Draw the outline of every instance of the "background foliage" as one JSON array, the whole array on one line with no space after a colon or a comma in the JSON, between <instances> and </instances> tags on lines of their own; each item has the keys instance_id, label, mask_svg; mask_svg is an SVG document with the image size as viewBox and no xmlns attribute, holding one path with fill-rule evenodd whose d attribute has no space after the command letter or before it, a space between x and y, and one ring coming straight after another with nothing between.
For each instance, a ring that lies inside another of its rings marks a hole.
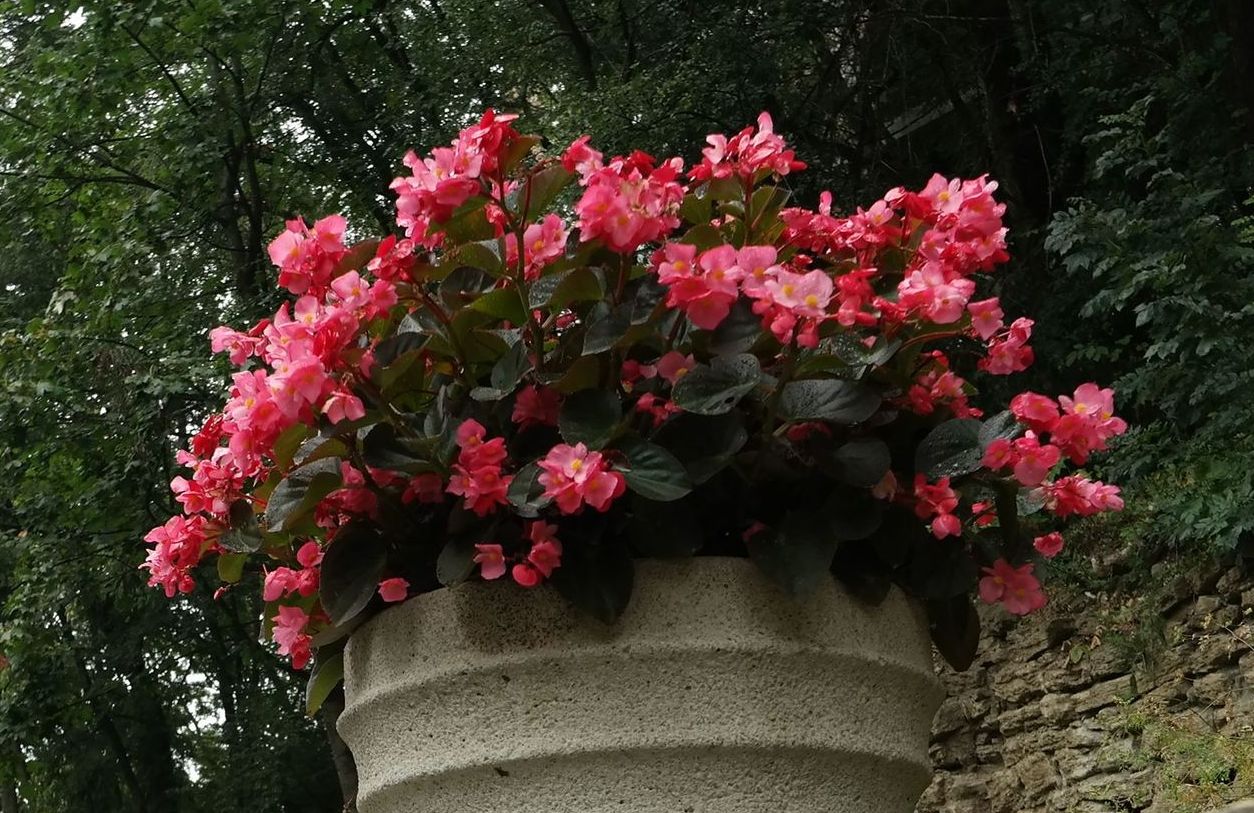
<instances>
[{"instance_id":1,"label":"background foliage","mask_svg":"<svg viewBox=\"0 0 1254 813\"><path fill-rule=\"evenodd\" d=\"M487 104L517 111L556 145L587 131L607 153L628 143L693 158L707 132L737 130L766 108L812 169L794 178L802 201L829 187L844 209L931 174L992 174L1006 191L1017 267L1004 278L1006 308L1039 318L1037 388L1061 392L1090 377L1114 381L1134 432L1108 460L1105 475L1130 485L1129 535L1149 560L1173 551L1250 544L1254 490L1249 344L1254 335L1254 152L1254 7L1240 0L1055 0L760 0L471 0L276 2L241 0L90 0L70 14L61 3L22 0L0 11L0 663L0 811L338 810L344 802L326 729L298 715L300 683L257 642L255 584L171 604L142 585L140 535L171 511L168 460L215 398L225 371L209 358L205 331L222 320L248 324L274 306L264 244L288 216L342 210L365 231L392 230L388 185L406 148L438 144Z\"/></svg>"}]
</instances>

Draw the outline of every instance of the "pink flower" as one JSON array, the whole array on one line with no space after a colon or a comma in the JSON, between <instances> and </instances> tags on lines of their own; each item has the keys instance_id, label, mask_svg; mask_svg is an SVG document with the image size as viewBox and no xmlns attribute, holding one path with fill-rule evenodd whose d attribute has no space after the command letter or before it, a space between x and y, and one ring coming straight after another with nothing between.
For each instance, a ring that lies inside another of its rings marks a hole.
<instances>
[{"instance_id":1,"label":"pink flower","mask_svg":"<svg viewBox=\"0 0 1254 813\"><path fill-rule=\"evenodd\" d=\"M1046 396L1031 392L1025 392L1013 397L1010 404L1010 410L1018 420L1036 432L1051 432L1058 421L1059 417L1058 404L1052 399Z\"/></svg>"},{"instance_id":2,"label":"pink flower","mask_svg":"<svg viewBox=\"0 0 1254 813\"><path fill-rule=\"evenodd\" d=\"M546 541L534 544L528 554L527 561L546 578L550 577L553 570L561 566L561 544L555 541Z\"/></svg>"},{"instance_id":3,"label":"pink flower","mask_svg":"<svg viewBox=\"0 0 1254 813\"><path fill-rule=\"evenodd\" d=\"M378 586L378 592L383 601L388 603L392 603L404 601L408 596L409 583L405 578L395 577L381 581Z\"/></svg>"},{"instance_id":4,"label":"pink flower","mask_svg":"<svg viewBox=\"0 0 1254 813\"><path fill-rule=\"evenodd\" d=\"M511 571L511 575L515 582L521 586L527 588L533 588L539 585L544 579L544 575L535 567L529 563L523 562L514 565Z\"/></svg>"},{"instance_id":5,"label":"pink flower","mask_svg":"<svg viewBox=\"0 0 1254 813\"><path fill-rule=\"evenodd\" d=\"M531 224L524 230L524 275L527 280L533 281L539 277L543 268L564 255L568 232L561 218L555 214L549 213L541 222ZM505 235L507 251L507 263L514 267L518 260L517 238L511 233Z\"/></svg>"},{"instance_id":6,"label":"pink flower","mask_svg":"<svg viewBox=\"0 0 1254 813\"><path fill-rule=\"evenodd\" d=\"M481 577L486 580L496 580L506 573L506 564L501 544L489 543L479 543L475 545L476 553L473 558L473 562L479 565Z\"/></svg>"},{"instance_id":7,"label":"pink flower","mask_svg":"<svg viewBox=\"0 0 1254 813\"><path fill-rule=\"evenodd\" d=\"M582 442L574 446L557 444L538 464L543 471L538 480L545 487L544 496L553 499L563 514L573 514L586 504L599 511L607 511L611 502L625 492L626 480L622 474L610 470L600 453L589 451Z\"/></svg>"},{"instance_id":8,"label":"pink flower","mask_svg":"<svg viewBox=\"0 0 1254 813\"><path fill-rule=\"evenodd\" d=\"M1034 323L1032 319L1018 318L1006 333L995 336L988 342L988 355L979 361L977 365L980 369L995 375L1006 375L1027 369L1034 360L1034 353L1026 344L1030 337Z\"/></svg>"},{"instance_id":9,"label":"pink flower","mask_svg":"<svg viewBox=\"0 0 1254 813\"><path fill-rule=\"evenodd\" d=\"M1002 328L1004 315L998 300L996 297L967 304L967 309L970 314L973 332L981 339L987 341Z\"/></svg>"},{"instance_id":10,"label":"pink flower","mask_svg":"<svg viewBox=\"0 0 1254 813\"><path fill-rule=\"evenodd\" d=\"M1011 565L1003 559L998 559L993 566L984 568L985 576L979 581L979 592L981 599L987 603L1001 602L1006 610L1016 615L1026 615L1046 605L1046 598L1041 589L1038 580L1032 575L1033 565L1029 563L1017 568Z\"/></svg>"},{"instance_id":11,"label":"pink flower","mask_svg":"<svg viewBox=\"0 0 1254 813\"><path fill-rule=\"evenodd\" d=\"M725 319L737 297L739 278L743 272L736 264L736 250L730 245L718 246L701 253L697 258L695 247L687 244L668 243L653 255L653 263L659 282L668 287L667 307L683 309L690 320L699 328L712 330Z\"/></svg>"},{"instance_id":12,"label":"pink flower","mask_svg":"<svg viewBox=\"0 0 1254 813\"><path fill-rule=\"evenodd\" d=\"M980 464L985 468L996 471L1013 466L1018 461L1018 455L1012 442L1006 438L995 438L985 450Z\"/></svg>"},{"instance_id":13,"label":"pink flower","mask_svg":"<svg viewBox=\"0 0 1254 813\"><path fill-rule=\"evenodd\" d=\"M485 516L493 511L499 505L508 504L507 494L513 476L502 475L499 465L485 465L470 470L459 464L455 464L446 490L452 494L463 497L467 508L480 516Z\"/></svg>"},{"instance_id":14,"label":"pink flower","mask_svg":"<svg viewBox=\"0 0 1254 813\"><path fill-rule=\"evenodd\" d=\"M581 183L586 185L588 178L603 167L602 154L589 146L590 136L583 135L570 144L561 156L562 165L566 170L580 175Z\"/></svg>"},{"instance_id":15,"label":"pink flower","mask_svg":"<svg viewBox=\"0 0 1254 813\"><path fill-rule=\"evenodd\" d=\"M1089 516L1106 511L1115 511L1122 510L1124 506L1119 487L1075 476L1059 477L1056 481L1042 485L1039 493L1045 498L1045 507L1059 517L1078 516Z\"/></svg>"},{"instance_id":16,"label":"pink flower","mask_svg":"<svg viewBox=\"0 0 1254 813\"><path fill-rule=\"evenodd\" d=\"M279 645L278 654L290 657L294 668L303 669L307 664L311 655L311 637L305 631L310 619L309 615L298 607L282 606L278 608L278 614L272 619L275 623L272 633L273 640Z\"/></svg>"},{"instance_id":17,"label":"pink flower","mask_svg":"<svg viewBox=\"0 0 1254 813\"><path fill-rule=\"evenodd\" d=\"M522 429L532 426L557 426L561 400L560 394L551 388L528 385L518 392L510 419Z\"/></svg>"},{"instance_id":18,"label":"pink flower","mask_svg":"<svg viewBox=\"0 0 1254 813\"><path fill-rule=\"evenodd\" d=\"M915 510L916 514L923 520L936 514L949 514L955 510L958 504L958 495L950 486L950 478L946 477L941 478L934 484L928 484L925 475L918 473L915 478L914 487L914 494L916 499Z\"/></svg>"},{"instance_id":19,"label":"pink flower","mask_svg":"<svg viewBox=\"0 0 1254 813\"><path fill-rule=\"evenodd\" d=\"M1014 446L1017 459L1013 465L1013 471L1017 480L1024 486L1036 486L1043 482L1049 472L1061 459L1061 451L1055 446L1051 444L1042 445L1033 433L1029 432L1026 436L1015 441Z\"/></svg>"},{"instance_id":20,"label":"pink flower","mask_svg":"<svg viewBox=\"0 0 1254 813\"><path fill-rule=\"evenodd\" d=\"M440 475L433 472L427 472L415 476L407 485L401 497L403 503L407 504L417 501L424 504L437 504L443 502L444 484Z\"/></svg>"},{"instance_id":21,"label":"pink flower","mask_svg":"<svg viewBox=\"0 0 1254 813\"><path fill-rule=\"evenodd\" d=\"M769 293L773 303L792 312L795 316L805 318L823 318L826 314L826 308L833 295L834 287L832 280L825 272L816 270L801 274L794 273L781 269L775 274L775 278L767 280L764 286Z\"/></svg>"},{"instance_id":22,"label":"pink flower","mask_svg":"<svg viewBox=\"0 0 1254 813\"><path fill-rule=\"evenodd\" d=\"M930 526L932 534L938 539L943 539L949 536L959 536L961 533L961 523L957 516L950 514L937 514L933 520Z\"/></svg>"},{"instance_id":23,"label":"pink flower","mask_svg":"<svg viewBox=\"0 0 1254 813\"><path fill-rule=\"evenodd\" d=\"M659 359L656 365L657 374L673 385L684 375L696 366L695 358L691 354L685 355L677 351L671 351Z\"/></svg>"},{"instance_id":24,"label":"pink flower","mask_svg":"<svg viewBox=\"0 0 1254 813\"><path fill-rule=\"evenodd\" d=\"M296 556L298 563L304 568L311 568L315 567L321 563L323 556L323 551L317 542L311 540L304 543L298 550Z\"/></svg>"},{"instance_id":25,"label":"pink flower","mask_svg":"<svg viewBox=\"0 0 1254 813\"><path fill-rule=\"evenodd\" d=\"M322 411L334 425L346 420L352 421L362 419L365 415L366 411L362 401L346 389L340 388L333 391L323 404Z\"/></svg>"},{"instance_id":26,"label":"pink flower","mask_svg":"<svg viewBox=\"0 0 1254 813\"><path fill-rule=\"evenodd\" d=\"M772 117L765 111L758 116L757 132L751 125L729 139L720 133L707 136L708 147L704 148L702 162L691 171L690 176L693 180L699 181L736 176L747 181L763 170L782 176L805 168L806 164L795 159L793 151L787 148L782 138L774 133Z\"/></svg>"},{"instance_id":27,"label":"pink flower","mask_svg":"<svg viewBox=\"0 0 1254 813\"><path fill-rule=\"evenodd\" d=\"M1064 540L1060 532L1055 531L1044 535L1035 537L1033 543L1034 548L1042 555L1046 558L1052 558L1062 551L1064 544Z\"/></svg>"}]
</instances>

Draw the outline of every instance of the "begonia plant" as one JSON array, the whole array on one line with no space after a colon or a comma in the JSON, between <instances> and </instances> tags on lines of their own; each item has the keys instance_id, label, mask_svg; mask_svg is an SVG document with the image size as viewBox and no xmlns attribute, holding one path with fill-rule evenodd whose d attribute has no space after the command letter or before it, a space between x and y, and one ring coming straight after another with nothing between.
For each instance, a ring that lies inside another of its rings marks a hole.
<instances>
[{"instance_id":1,"label":"begonia plant","mask_svg":"<svg viewBox=\"0 0 1254 813\"><path fill-rule=\"evenodd\" d=\"M299 669L317 655L309 700L314 708L340 677L340 649L351 630L388 604L472 578L500 582L499 589L556 589L579 610L611 623L629 603L636 557L746 555L786 592L802 596L833 575L866 600L881 599L894 582L926 604L938 649L960 668L972 658L978 629L972 596L1024 615L1045 604L1033 561L1058 555L1064 544L1054 520L1121 508L1118 487L1087 479L1078 467L1127 427L1113 412L1112 391L1088 383L1059 398L1024 391L1004 410L978 409L968 375L1016 373L1032 363L1032 320L1006 318L996 298L977 293L1008 255L996 182L933 177L922 190L892 189L868 207L840 216L825 193L815 209L792 207L783 179L803 168L766 116L731 138L713 134L695 167L638 152L606 159L583 136L555 157L514 128L515 117L489 111L447 146L403 159L410 173L393 181L400 235L349 243L344 217L291 221L269 247L279 282L295 299L247 331L216 328L210 343L238 366L225 408L207 420L177 459L190 470L171 484L183 512L148 534L150 583L172 597L192 590L212 558L226 590L250 567L263 572L264 632Z\"/></svg>"}]
</instances>

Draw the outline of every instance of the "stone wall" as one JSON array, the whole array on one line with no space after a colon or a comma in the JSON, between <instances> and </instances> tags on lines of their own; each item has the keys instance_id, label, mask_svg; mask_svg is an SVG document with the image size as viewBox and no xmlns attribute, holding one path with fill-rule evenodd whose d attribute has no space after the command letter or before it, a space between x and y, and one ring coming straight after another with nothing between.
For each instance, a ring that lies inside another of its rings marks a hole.
<instances>
[{"instance_id":1,"label":"stone wall","mask_svg":"<svg viewBox=\"0 0 1254 813\"><path fill-rule=\"evenodd\" d=\"M963 675L941 666L949 696L935 719L932 752L937 775L917 809L921 813L1097 813L1107 811L1145 811L1149 813L1191 813L1208 810L1254 794L1254 577L1236 567L1177 581L1152 599L1124 601L1112 606L1093 599L1074 603L1082 612L1048 608L1036 617L1016 621L997 611L984 612L985 630L980 659Z\"/></svg>"}]
</instances>

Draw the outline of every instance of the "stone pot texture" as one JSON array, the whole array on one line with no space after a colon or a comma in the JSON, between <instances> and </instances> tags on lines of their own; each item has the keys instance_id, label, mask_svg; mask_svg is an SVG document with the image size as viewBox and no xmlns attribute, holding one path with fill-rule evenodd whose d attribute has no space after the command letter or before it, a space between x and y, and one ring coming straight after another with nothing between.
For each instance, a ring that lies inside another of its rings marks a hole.
<instances>
[{"instance_id":1,"label":"stone pot texture","mask_svg":"<svg viewBox=\"0 0 1254 813\"><path fill-rule=\"evenodd\" d=\"M346 707L338 726L358 765L360 813L602 813L762 813L909 813L929 781L928 730L941 699L923 612L896 590L877 608L859 603L833 582L800 602L781 593L746 559L707 557L676 562L638 561L631 604L616 625L605 625L570 607L553 589L526 591L505 583L473 583L420 596L380 614L352 636L345 653Z\"/></svg>"}]
</instances>

